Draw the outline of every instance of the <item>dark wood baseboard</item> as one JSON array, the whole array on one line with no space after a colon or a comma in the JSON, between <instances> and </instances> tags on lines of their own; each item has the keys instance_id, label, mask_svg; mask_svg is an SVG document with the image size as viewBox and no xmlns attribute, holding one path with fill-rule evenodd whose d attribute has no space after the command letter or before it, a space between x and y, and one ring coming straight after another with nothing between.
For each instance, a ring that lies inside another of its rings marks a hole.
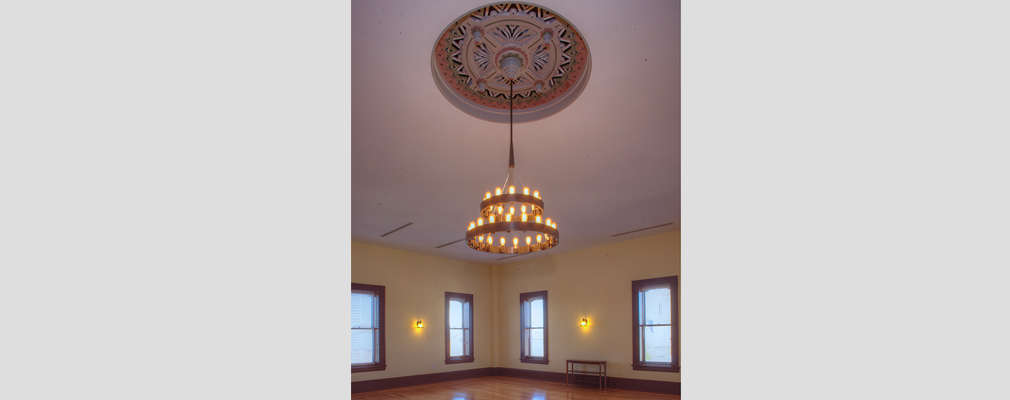
<instances>
[{"instance_id":1,"label":"dark wood baseboard","mask_svg":"<svg viewBox=\"0 0 1010 400\"><path fill-rule=\"evenodd\" d=\"M488 367L475 369L429 374L398 377L363 381L351 382L351 394L386 389L396 388L488 376L502 376L565 383L565 373L530 370L498 367L494 368ZM680 394L680 382L657 381L615 377L607 377L607 384L608 388L642 391L647 392L671 394Z\"/></svg>"},{"instance_id":2,"label":"dark wood baseboard","mask_svg":"<svg viewBox=\"0 0 1010 400\"><path fill-rule=\"evenodd\" d=\"M488 376L494 375L493 368L483 368L437 373L432 374L416 375L372 380L351 382L351 394L386 389L405 387L463 379Z\"/></svg>"},{"instance_id":3,"label":"dark wood baseboard","mask_svg":"<svg viewBox=\"0 0 1010 400\"><path fill-rule=\"evenodd\" d=\"M647 380L614 377L607 377L607 387L610 388L679 395L680 393L680 382L674 382ZM499 368L493 368L495 376L502 376L522 378L563 383L566 381L565 373L540 371L529 370L497 367Z\"/></svg>"}]
</instances>

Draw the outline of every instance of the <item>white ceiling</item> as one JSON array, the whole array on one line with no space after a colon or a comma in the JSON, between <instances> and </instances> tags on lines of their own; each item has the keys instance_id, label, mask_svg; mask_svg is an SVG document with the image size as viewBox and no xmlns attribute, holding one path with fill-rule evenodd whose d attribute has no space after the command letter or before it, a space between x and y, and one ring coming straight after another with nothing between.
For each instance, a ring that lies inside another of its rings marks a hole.
<instances>
[{"instance_id":1,"label":"white ceiling","mask_svg":"<svg viewBox=\"0 0 1010 400\"><path fill-rule=\"evenodd\" d=\"M435 247L464 238L468 224L477 218L482 195L504 182L508 164L508 125L481 120L464 113L449 103L434 85L430 59L436 39L460 15L491 2L484 0L355 0L352 5L352 240L426 254L486 264L502 264L680 229L680 1L663 0L542 0L533 2L556 12L573 24L585 37L593 64L586 89L574 103L552 117L514 125L516 171L526 185L539 190L545 203L545 214L557 222L561 243L553 249L499 261L508 255L485 254L468 248L463 241L439 249ZM673 224L616 237L611 235L668 223ZM412 225L384 237L379 236L412 221Z\"/></svg>"}]
</instances>

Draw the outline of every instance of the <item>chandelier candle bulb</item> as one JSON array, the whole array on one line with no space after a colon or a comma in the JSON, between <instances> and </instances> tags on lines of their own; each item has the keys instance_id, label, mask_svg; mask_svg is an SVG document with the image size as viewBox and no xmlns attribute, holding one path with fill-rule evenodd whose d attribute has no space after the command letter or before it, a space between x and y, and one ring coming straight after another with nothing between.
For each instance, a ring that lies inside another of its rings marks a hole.
<instances>
[{"instance_id":1,"label":"chandelier candle bulb","mask_svg":"<svg viewBox=\"0 0 1010 400\"><path fill-rule=\"evenodd\" d=\"M514 247L518 246L518 238L515 238L514 236L513 241L513 245Z\"/></svg>"},{"instance_id":2,"label":"chandelier candle bulb","mask_svg":"<svg viewBox=\"0 0 1010 400\"><path fill-rule=\"evenodd\" d=\"M537 233L536 238L538 244L541 243L542 237L542 235Z\"/></svg>"},{"instance_id":3,"label":"chandelier candle bulb","mask_svg":"<svg viewBox=\"0 0 1010 400\"><path fill-rule=\"evenodd\" d=\"M515 189L514 186L509 186L509 194L513 194L515 193Z\"/></svg>"},{"instance_id":4,"label":"chandelier candle bulb","mask_svg":"<svg viewBox=\"0 0 1010 400\"><path fill-rule=\"evenodd\" d=\"M538 215L534 218L536 219L536 223L542 223L541 218L541 217L542 216Z\"/></svg>"},{"instance_id":5,"label":"chandelier candle bulb","mask_svg":"<svg viewBox=\"0 0 1010 400\"><path fill-rule=\"evenodd\" d=\"M521 216L522 222L527 222L527 216L524 212Z\"/></svg>"},{"instance_id":6,"label":"chandelier candle bulb","mask_svg":"<svg viewBox=\"0 0 1010 400\"><path fill-rule=\"evenodd\" d=\"M494 223L495 221L495 217L493 214L489 216L489 221L490 223Z\"/></svg>"},{"instance_id":7,"label":"chandelier candle bulb","mask_svg":"<svg viewBox=\"0 0 1010 400\"><path fill-rule=\"evenodd\" d=\"M495 192L496 196L502 194L502 190L499 186L498 188L496 188Z\"/></svg>"},{"instance_id":8,"label":"chandelier candle bulb","mask_svg":"<svg viewBox=\"0 0 1010 400\"><path fill-rule=\"evenodd\" d=\"M504 246L505 244L505 240L506 240L503 236L500 241L501 245Z\"/></svg>"},{"instance_id":9,"label":"chandelier candle bulb","mask_svg":"<svg viewBox=\"0 0 1010 400\"><path fill-rule=\"evenodd\" d=\"M490 192L486 192L485 199L489 199L491 197L491 193Z\"/></svg>"},{"instance_id":10,"label":"chandelier candle bulb","mask_svg":"<svg viewBox=\"0 0 1010 400\"><path fill-rule=\"evenodd\" d=\"M511 218L512 214L506 214L506 216L505 221L507 222L511 222Z\"/></svg>"},{"instance_id":11,"label":"chandelier candle bulb","mask_svg":"<svg viewBox=\"0 0 1010 400\"><path fill-rule=\"evenodd\" d=\"M523 192L524 195L529 195L529 189L528 187L524 187Z\"/></svg>"},{"instance_id":12,"label":"chandelier candle bulb","mask_svg":"<svg viewBox=\"0 0 1010 400\"><path fill-rule=\"evenodd\" d=\"M539 193L538 191L534 191L533 195L535 198L539 198Z\"/></svg>"},{"instance_id":13,"label":"chandelier candle bulb","mask_svg":"<svg viewBox=\"0 0 1010 400\"><path fill-rule=\"evenodd\" d=\"M529 236L527 236L526 239L526 244L529 245L530 245L531 241L531 237Z\"/></svg>"}]
</instances>

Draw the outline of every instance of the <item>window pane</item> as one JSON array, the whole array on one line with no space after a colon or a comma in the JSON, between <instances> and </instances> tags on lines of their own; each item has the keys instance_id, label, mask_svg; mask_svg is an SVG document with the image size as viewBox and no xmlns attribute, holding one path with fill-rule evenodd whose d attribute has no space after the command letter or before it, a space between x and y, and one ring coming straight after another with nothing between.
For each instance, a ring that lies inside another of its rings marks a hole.
<instances>
[{"instance_id":1,"label":"window pane","mask_svg":"<svg viewBox=\"0 0 1010 400\"><path fill-rule=\"evenodd\" d=\"M457 300L450 300L449 320L449 324L450 328L463 328L463 316L462 303Z\"/></svg>"},{"instance_id":2,"label":"window pane","mask_svg":"<svg viewBox=\"0 0 1010 400\"><path fill-rule=\"evenodd\" d=\"M531 327L538 327L542 328L544 326L543 309L543 299L535 299L530 302L530 313Z\"/></svg>"},{"instance_id":3,"label":"window pane","mask_svg":"<svg viewBox=\"0 0 1010 400\"><path fill-rule=\"evenodd\" d=\"M535 357L544 357L544 334L543 329L530 329L529 333L530 335L529 351L529 355Z\"/></svg>"},{"instance_id":4,"label":"window pane","mask_svg":"<svg viewBox=\"0 0 1010 400\"><path fill-rule=\"evenodd\" d=\"M351 328L373 328L373 300L374 296L370 293L352 292L351 300L352 304L351 317Z\"/></svg>"},{"instance_id":5,"label":"window pane","mask_svg":"<svg viewBox=\"0 0 1010 400\"><path fill-rule=\"evenodd\" d=\"M363 363L370 363L374 362L374 334L372 329L352 329L351 342L351 351L352 349L351 360L352 364Z\"/></svg>"},{"instance_id":6,"label":"window pane","mask_svg":"<svg viewBox=\"0 0 1010 400\"><path fill-rule=\"evenodd\" d=\"M642 361L649 362L672 362L672 330L670 326L653 326L649 327L641 327L641 347Z\"/></svg>"},{"instance_id":7,"label":"window pane","mask_svg":"<svg viewBox=\"0 0 1010 400\"><path fill-rule=\"evenodd\" d=\"M671 324L671 312L670 308L671 302L671 289L667 286L665 287L659 287L645 288L643 291L641 308L644 320L640 323L649 325L658 324Z\"/></svg>"},{"instance_id":8,"label":"window pane","mask_svg":"<svg viewBox=\"0 0 1010 400\"><path fill-rule=\"evenodd\" d=\"M450 356L464 356L464 333L463 329L450 329Z\"/></svg>"}]
</instances>

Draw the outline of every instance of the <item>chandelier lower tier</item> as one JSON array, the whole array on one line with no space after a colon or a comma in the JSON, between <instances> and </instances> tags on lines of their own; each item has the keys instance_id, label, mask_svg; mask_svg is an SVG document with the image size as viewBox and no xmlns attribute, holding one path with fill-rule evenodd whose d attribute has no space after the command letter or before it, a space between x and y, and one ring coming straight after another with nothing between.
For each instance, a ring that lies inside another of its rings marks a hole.
<instances>
[{"instance_id":1,"label":"chandelier lower tier","mask_svg":"<svg viewBox=\"0 0 1010 400\"><path fill-rule=\"evenodd\" d=\"M529 187L524 187L521 193L515 193L515 185L509 185L505 194L501 188L496 188L494 197L488 191L480 205L480 218L475 222L471 221L466 234L466 242L469 247L482 252L504 254L523 254L550 249L558 244L559 238L557 224L544 216L544 203L536 190L531 196ZM507 181L514 176L511 166Z\"/></svg>"}]
</instances>

